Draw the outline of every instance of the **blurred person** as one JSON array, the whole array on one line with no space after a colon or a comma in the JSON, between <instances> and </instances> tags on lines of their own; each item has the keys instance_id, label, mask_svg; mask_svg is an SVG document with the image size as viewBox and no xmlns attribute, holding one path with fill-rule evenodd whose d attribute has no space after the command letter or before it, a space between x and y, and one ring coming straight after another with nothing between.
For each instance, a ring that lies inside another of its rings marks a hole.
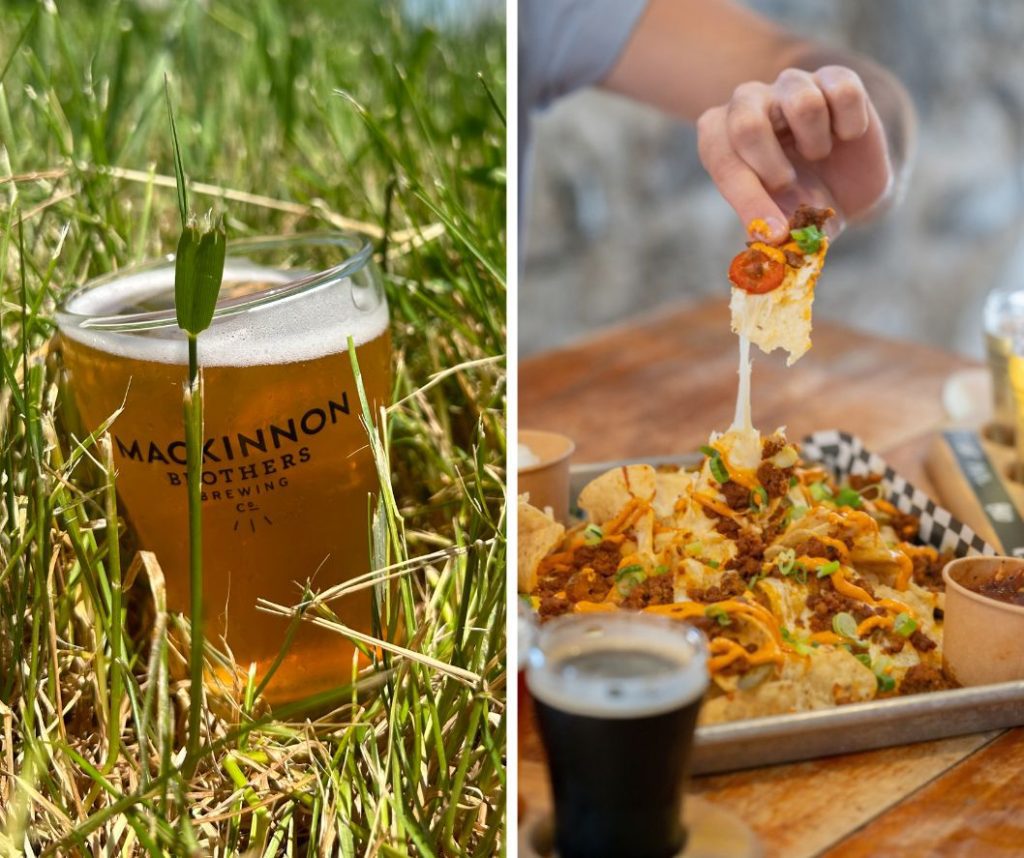
<instances>
[{"instance_id":1,"label":"blurred person","mask_svg":"<svg viewBox=\"0 0 1024 858\"><path fill-rule=\"evenodd\" d=\"M519 140L521 188L528 182L532 114L574 90L592 85L647 103L696 124L700 161L745 227L757 218L765 221L769 233L756 236L776 244L788 237L788 219L800 203L836 209L827 229L836 236L847 222L872 218L897 198L905 179L914 119L912 104L901 84L879 65L859 55L794 35L740 4L726 0L521 0L519 36Z\"/></svg>"}]
</instances>

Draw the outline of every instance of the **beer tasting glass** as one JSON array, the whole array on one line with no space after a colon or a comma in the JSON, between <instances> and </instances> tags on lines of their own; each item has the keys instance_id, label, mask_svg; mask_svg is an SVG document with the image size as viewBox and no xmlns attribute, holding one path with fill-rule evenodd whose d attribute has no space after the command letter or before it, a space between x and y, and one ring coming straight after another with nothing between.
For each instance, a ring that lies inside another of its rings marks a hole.
<instances>
[{"instance_id":1,"label":"beer tasting glass","mask_svg":"<svg viewBox=\"0 0 1024 858\"><path fill-rule=\"evenodd\" d=\"M279 655L290 619L256 610L258 597L289 606L299 603L306 580L318 591L369 571L368 494L378 492L378 481L364 426L347 342L353 338L364 388L373 411L389 401L391 356L388 309L368 242L345 234L305 234L229 242L221 293L211 327L198 337L198 355L205 386L202 504L203 514L204 620L208 639L218 645L225 639L242 670L254 662L260 678ZM187 373L187 344L175 321L173 255L87 283L67 296L57 314L67 391L73 396L72 422L87 433L95 430L124 404L110 428L120 502L141 548L154 552L165 574L168 609L188 613L189 577L186 472L182 396ZM303 622L266 691L271 703L291 699L347 682L352 676L354 646L335 632ZM330 603L341 622L364 631L371 629L371 592L365 589Z\"/></svg>"},{"instance_id":2,"label":"beer tasting glass","mask_svg":"<svg viewBox=\"0 0 1024 858\"><path fill-rule=\"evenodd\" d=\"M538 726L547 756L555 808L555 845L559 858L668 858L683 852L687 838L682 821L683 792L698 712L708 683L706 644L702 634L693 627L664 618L635 612L564 616L543 626L531 651L526 681L535 703Z\"/></svg>"}]
</instances>

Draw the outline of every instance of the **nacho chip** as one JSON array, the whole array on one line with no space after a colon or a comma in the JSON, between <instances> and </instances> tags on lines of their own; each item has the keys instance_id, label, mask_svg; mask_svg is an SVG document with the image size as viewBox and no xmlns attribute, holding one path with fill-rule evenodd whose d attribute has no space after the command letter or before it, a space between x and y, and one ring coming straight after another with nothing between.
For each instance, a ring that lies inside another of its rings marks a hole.
<instances>
[{"instance_id":1,"label":"nacho chip","mask_svg":"<svg viewBox=\"0 0 1024 858\"><path fill-rule=\"evenodd\" d=\"M844 649L819 647L806 657L788 660L779 679L766 681L753 688L722 694L706 701L701 711L699 724L710 724L736 720L828 708L845 703L858 702L873 699L877 688L877 680L873 672Z\"/></svg>"},{"instance_id":2,"label":"nacho chip","mask_svg":"<svg viewBox=\"0 0 1024 858\"><path fill-rule=\"evenodd\" d=\"M565 527L520 497L518 505L518 584L520 592L529 593L536 584L538 566L544 557L560 544L565 534Z\"/></svg>"},{"instance_id":3,"label":"nacho chip","mask_svg":"<svg viewBox=\"0 0 1024 858\"><path fill-rule=\"evenodd\" d=\"M634 498L646 503L652 502L656 494L657 484L655 469L649 465L639 464L619 467L609 470L589 483L580 493L578 502L581 509L586 512L590 521L600 524L613 518Z\"/></svg>"}]
</instances>

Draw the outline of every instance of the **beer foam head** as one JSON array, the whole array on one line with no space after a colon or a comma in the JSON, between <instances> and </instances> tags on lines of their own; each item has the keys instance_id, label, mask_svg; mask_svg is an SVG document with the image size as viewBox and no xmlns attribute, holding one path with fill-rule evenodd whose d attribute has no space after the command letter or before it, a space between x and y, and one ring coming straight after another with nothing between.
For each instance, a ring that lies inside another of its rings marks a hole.
<instances>
[{"instance_id":1,"label":"beer foam head","mask_svg":"<svg viewBox=\"0 0 1024 858\"><path fill-rule=\"evenodd\" d=\"M232 315L215 317L212 325L199 338L200 363L207 366L238 366L294 363L346 351L350 335L357 346L384 334L388 326L388 309L383 296L373 298L374 306L361 310L354 301L352 279L340 278ZM137 331L82 326L74 317L119 315L154 309L173 309L174 269L171 265L130 273L73 295L66 306L67 316L57 316L63 334L90 347L123 357L165 363L187 364L187 341L175 325ZM265 286L286 284L309 274L301 271L267 268L243 259L227 259L224 272L224 288L236 283L258 283Z\"/></svg>"},{"instance_id":2,"label":"beer foam head","mask_svg":"<svg viewBox=\"0 0 1024 858\"><path fill-rule=\"evenodd\" d=\"M530 692L540 701L563 712L597 718L632 718L652 716L676 710L702 697L708 683L706 646L702 634L694 628L665 618L630 612L566 616L544 626L530 654L527 682Z\"/></svg>"}]
</instances>

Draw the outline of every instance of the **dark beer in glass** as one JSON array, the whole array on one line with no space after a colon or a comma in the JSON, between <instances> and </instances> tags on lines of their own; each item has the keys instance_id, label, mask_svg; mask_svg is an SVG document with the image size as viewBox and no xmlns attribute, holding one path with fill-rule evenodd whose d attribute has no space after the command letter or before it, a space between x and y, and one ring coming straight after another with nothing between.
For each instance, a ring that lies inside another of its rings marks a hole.
<instances>
[{"instance_id":1,"label":"dark beer in glass","mask_svg":"<svg viewBox=\"0 0 1024 858\"><path fill-rule=\"evenodd\" d=\"M536 706L538 725L547 755L555 806L555 843L560 858L670 858L685 849L686 833L682 823L682 798L698 711L707 686L706 647L702 633L691 627L662 617L624 612L560 618L542 627L531 653L526 681Z\"/></svg>"}]
</instances>

